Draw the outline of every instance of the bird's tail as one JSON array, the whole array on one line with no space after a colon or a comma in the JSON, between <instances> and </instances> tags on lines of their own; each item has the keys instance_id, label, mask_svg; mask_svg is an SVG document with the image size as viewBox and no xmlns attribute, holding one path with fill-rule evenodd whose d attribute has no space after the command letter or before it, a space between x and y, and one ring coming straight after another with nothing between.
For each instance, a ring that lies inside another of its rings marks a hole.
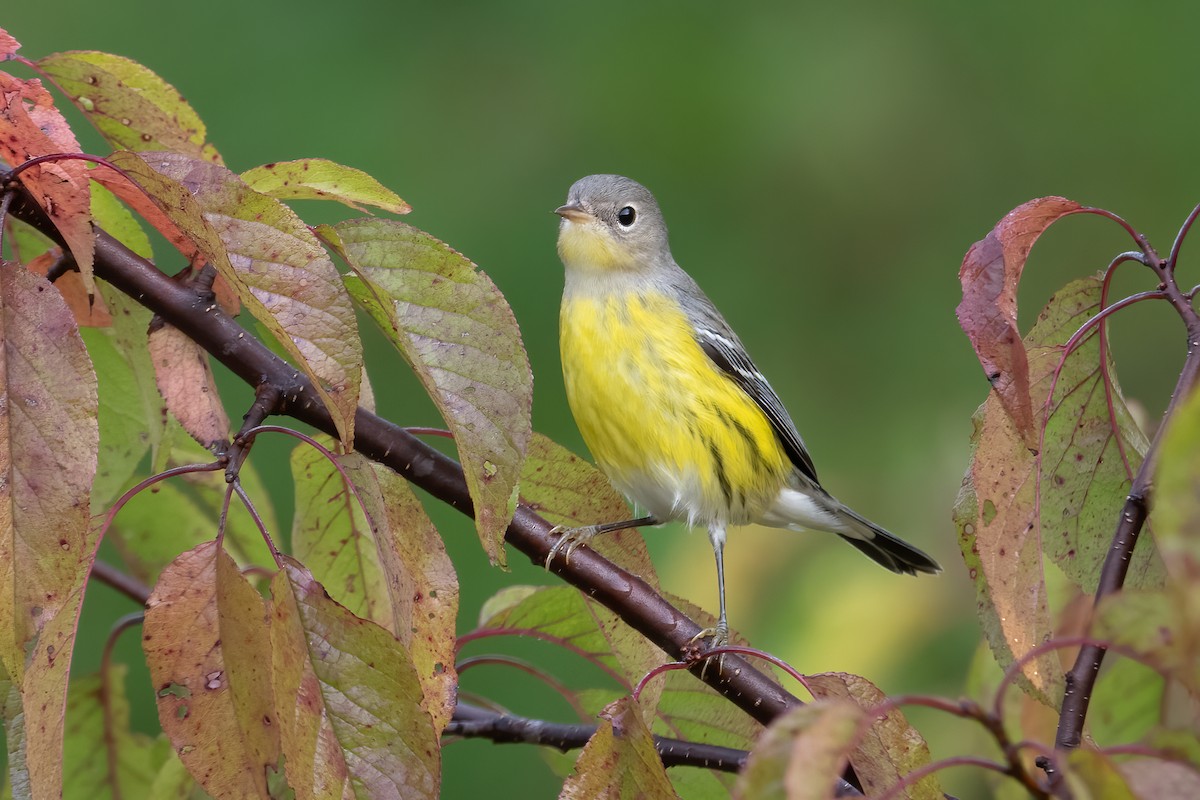
<instances>
[{"instance_id":1,"label":"bird's tail","mask_svg":"<svg viewBox=\"0 0 1200 800\"><path fill-rule=\"evenodd\" d=\"M913 575L920 573L941 573L941 566L926 553L896 537L845 506L837 510L839 519L850 532L838 533L848 542L882 566L894 572Z\"/></svg>"}]
</instances>

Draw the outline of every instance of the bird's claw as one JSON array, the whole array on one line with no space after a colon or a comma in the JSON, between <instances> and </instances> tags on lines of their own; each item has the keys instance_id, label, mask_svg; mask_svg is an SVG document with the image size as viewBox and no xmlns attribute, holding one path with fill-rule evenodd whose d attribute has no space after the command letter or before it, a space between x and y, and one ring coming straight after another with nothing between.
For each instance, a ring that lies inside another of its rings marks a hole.
<instances>
[{"instance_id":1,"label":"bird's claw","mask_svg":"<svg viewBox=\"0 0 1200 800\"><path fill-rule=\"evenodd\" d=\"M545 568L549 570L555 557L561 552L566 565L569 565L571 554L579 547L596 535L595 526L587 526L574 528L562 525L557 525L549 532L551 536L558 536L557 540L551 547L544 564Z\"/></svg>"},{"instance_id":2,"label":"bird's claw","mask_svg":"<svg viewBox=\"0 0 1200 800\"><path fill-rule=\"evenodd\" d=\"M724 653L706 657L704 653L726 646L729 642L729 630L726 621L720 620L716 627L702 629L690 641L693 645L705 639L709 640L705 649L697 651L696 658L704 658L704 665L701 672L701 680L704 680L709 666L715 658L717 664L718 676L723 674Z\"/></svg>"}]
</instances>

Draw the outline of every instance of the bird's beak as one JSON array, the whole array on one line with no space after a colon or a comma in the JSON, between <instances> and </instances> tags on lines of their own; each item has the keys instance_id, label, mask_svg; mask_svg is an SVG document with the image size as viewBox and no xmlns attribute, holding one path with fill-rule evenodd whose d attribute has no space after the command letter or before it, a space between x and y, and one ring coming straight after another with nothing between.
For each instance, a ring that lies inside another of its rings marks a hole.
<instances>
[{"instance_id":1,"label":"bird's beak","mask_svg":"<svg viewBox=\"0 0 1200 800\"><path fill-rule=\"evenodd\" d=\"M572 222L581 223L594 219L593 215L584 210L578 203L573 204L568 204L555 209L554 213Z\"/></svg>"}]
</instances>

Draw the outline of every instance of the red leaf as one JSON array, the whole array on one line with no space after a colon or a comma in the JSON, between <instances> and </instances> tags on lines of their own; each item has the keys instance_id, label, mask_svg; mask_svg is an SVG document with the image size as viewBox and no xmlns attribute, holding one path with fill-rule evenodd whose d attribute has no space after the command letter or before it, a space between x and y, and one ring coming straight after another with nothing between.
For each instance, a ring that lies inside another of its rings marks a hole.
<instances>
[{"instance_id":1,"label":"red leaf","mask_svg":"<svg viewBox=\"0 0 1200 800\"><path fill-rule=\"evenodd\" d=\"M986 237L973 245L964 258L959 274L964 298L955 311L960 325L969 337L988 378L1026 445L1031 451L1037 448L1038 435L1034 422L1025 349L1017 325L1017 288L1030 250L1040 235L1057 220L1081 210L1079 203L1060 197L1046 197L1027 202L1007 214Z\"/></svg>"},{"instance_id":2,"label":"red leaf","mask_svg":"<svg viewBox=\"0 0 1200 800\"><path fill-rule=\"evenodd\" d=\"M51 96L37 79L22 81L0 71L0 157L15 166L38 156L59 153L78 153L80 148L66 121L54 105ZM92 271L94 248L90 207L90 191L84 161L62 160L29 167L18 174L20 180L62 235L74 256L88 294L94 294Z\"/></svg>"}]
</instances>

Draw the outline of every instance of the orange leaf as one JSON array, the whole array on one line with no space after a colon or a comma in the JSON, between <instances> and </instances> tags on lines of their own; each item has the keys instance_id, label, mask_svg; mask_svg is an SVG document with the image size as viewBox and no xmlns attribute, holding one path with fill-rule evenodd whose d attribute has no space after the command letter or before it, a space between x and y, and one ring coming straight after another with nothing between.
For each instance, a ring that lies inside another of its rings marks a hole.
<instances>
[{"instance_id":1,"label":"orange leaf","mask_svg":"<svg viewBox=\"0 0 1200 800\"><path fill-rule=\"evenodd\" d=\"M974 244L964 258L959 274L964 296L956 311L960 325L970 339L989 381L999 396L1003 407L1029 449L1036 449L1038 440L1031 400L1027 358L1017 325L1017 289L1029 252L1040 235L1054 222L1081 209L1079 203L1060 197L1046 197L1027 202L1007 214L984 239Z\"/></svg>"},{"instance_id":2,"label":"orange leaf","mask_svg":"<svg viewBox=\"0 0 1200 800\"><path fill-rule=\"evenodd\" d=\"M25 82L0 71L0 156L15 167L37 156L59 153L78 153L80 148L68 125L53 103L52 97L36 78ZM19 179L59 231L75 258L84 284L90 294L94 294L93 268L94 248L90 206L90 191L84 162L77 160L63 160L39 164L20 171Z\"/></svg>"}]
</instances>

